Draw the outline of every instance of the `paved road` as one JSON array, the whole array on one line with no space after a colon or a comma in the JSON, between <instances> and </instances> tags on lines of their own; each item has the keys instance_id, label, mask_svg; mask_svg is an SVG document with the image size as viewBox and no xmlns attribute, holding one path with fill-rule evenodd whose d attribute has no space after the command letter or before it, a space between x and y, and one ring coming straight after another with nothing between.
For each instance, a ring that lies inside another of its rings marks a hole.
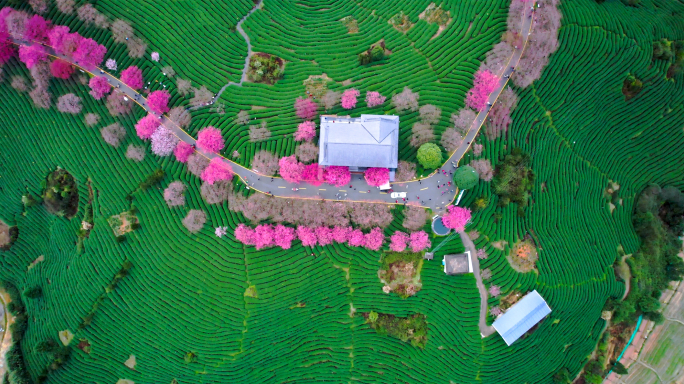
<instances>
[{"instance_id":1,"label":"paved road","mask_svg":"<svg viewBox=\"0 0 684 384\"><path fill-rule=\"evenodd\" d=\"M278 177L263 176L225 158L239 177L257 191L280 197L372 202L391 204L414 204L429 208L436 212L441 212L453 201L458 191L453 185L449 186L452 171L469 148L483 124L489 112L490 106L478 114L461 145L446 161L444 167L429 176L419 180L393 183L392 187L395 192L405 192L407 196L406 200L399 198L392 198L390 194L381 191L377 188L368 186L360 174L354 174L351 183L339 188L325 184L318 186L308 183L292 184ZM526 7L524 16L523 29L524 44L515 51L504 70L498 86L489 97L489 102L493 105L508 82L508 78L519 61L527 42L531 26L530 9ZM100 68L83 69L95 76L105 77L109 83L150 113L146 99L111 74ZM196 140L164 115L161 122L184 142L194 145ZM72 63L80 68L79 63L64 55L58 54L50 47L46 46L46 50L50 55ZM13 39L14 44L29 45L37 43L21 39ZM240 24L259 7L261 1L240 22L239 31L246 37ZM209 153L197 150L209 159L222 156L214 153ZM242 84L246 75L243 71L243 78L237 85ZM248 39L248 51L251 51L251 45Z\"/></svg>"}]
</instances>

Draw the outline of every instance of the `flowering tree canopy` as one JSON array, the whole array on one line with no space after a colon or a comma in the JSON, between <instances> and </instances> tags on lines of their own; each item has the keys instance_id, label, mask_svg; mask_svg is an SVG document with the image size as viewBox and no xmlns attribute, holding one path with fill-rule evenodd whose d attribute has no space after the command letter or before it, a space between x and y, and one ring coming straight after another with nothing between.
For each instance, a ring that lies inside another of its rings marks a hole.
<instances>
[{"instance_id":1,"label":"flowering tree canopy","mask_svg":"<svg viewBox=\"0 0 684 384\"><path fill-rule=\"evenodd\" d=\"M33 15L26 23L26 29L24 33L24 39L31 41L44 43L48 41L47 33L50 28L50 22L46 20L42 17L38 15Z\"/></svg>"},{"instance_id":2,"label":"flowering tree canopy","mask_svg":"<svg viewBox=\"0 0 684 384\"><path fill-rule=\"evenodd\" d=\"M380 105L384 103L386 99L386 97L381 95L379 92L372 91L366 93L366 97L365 101L366 101L368 107L375 107Z\"/></svg>"},{"instance_id":3,"label":"flowering tree canopy","mask_svg":"<svg viewBox=\"0 0 684 384\"><path fill-rule=\"evenodd\" d=\"M50 70L53 76L57 78L63 79L67 79L73 74L74 70L71 64L65 61L60 59L55 59L50 65Z\"/></svg>"},{"instance_id":4,"label":"flowering tree canopy","mask_svg":"<svg viewBox=\"0 0 684 384\"><path fill-rule=\"evenodd\" d=\"M302 173L301 180L316 186L320 186L324 180L324 173L323 168L319 167L318 163L314 163L309 165L304 166Z\"/></svg>"},{"instance_id":5,"label":"flowering tree canopy","mask_svg":"<svg viewBox=\"0 0 684 384\"><path fill-rule=\"evenodd\" d=\"M255 246L257 250L274 245L274 230L272 225L268 224L263 224L257 226L254 231Z\"/></svg>"},{"instance_id":6,"label":"flowering tree canopy","mask_svg":"<svg viewBox=\"0 0 684 384\"><path fill-rule=\"evenodd\" d=\"M274 234L274 241L275 245L280 247L283 249L290 249L292 241L296 238L296 236L294 228L287 227L281 224L275 225Z\"/></svg>"},{"instance_id":7,"label":"flowering tree canopy","mask_svg":"<svg viewBox=\"0 0 684 384\"><path fill-rule=\"evenodd\" d=\"M160 56L158 52L152 52L151 55L151 60L157 62L160 60Z\"/></svg>"},{"instance_id":8,"label":"flowering tree canopy","mask_svg":"<svg viewBox=\"0 0 684 384\"><path fill-rule=\"evenodd\" d=\"M316 103L309 98L300 98L302 97L296 99L294 106L296 111L296 115L300 118L306 120L310 120L314 118L318 107Z\"/></svg>"},{"instance_id":9,"label":"flowering tree canopy","mask_svg":"<svg viewBox=\"0 0 684 384\"><path fill-rule=\"evenodd\" d=\"M253 229L248 226L244 224L239 224L234 231L234 235L236 239L244 244L249 245L255 245L255 233L254 229Z\"/></svg>"},{"instance_id":10,"label":"flowering tree canopy","mask_svg":"<svg viewBox=\"0 0 684 384\"><path fill-rule=\"evenodd\" d=\"M360 94L360 93L357 89L351 88L352 89L348 89L343 92L341 100L341 104L344 109L352 109L356 106L357 102L357 98Z\"/></svg>"},{"instance_id":11,"label":"flowering tree canopy","mask_svg":"<svg viewBox=\"0 0 684 384\"><path fill-rule=\"evenodd\" d=\"M81 38L77 48L73 55L73 59L81 63L84 67L90 68L98 65L102 62L107 51L103 45L100 45L92 39L86 38Z\"/></svg>"},{"instance_id":12,"label":"flowering tree canopy","mask_svg":"<svg viewBox=\"0 0 684 384\"><path fill-rule=\"evenodd\" d=\"M315 246L317 242L317 238L314 230L308 227L304 226L298 226L296 230L298 238L301 240L303 245L311 247Z\"/></svg>"},{"instance_id":13,"label":"flowering tree canopy","mask_svg":"<svg viewBox=\"0 0 684 384\"><path fill-rule=\"evenodd\" d=\"M325 182L332 185L339 187L343 186L350 182L351 178L351 174L348 167L344 166L330 166L325 169L324 178Z\"/></svg>"},{"instance_id":14,"label":"flowering tree canopy","mask_svg":"<svg viewBox=\"0 0 684 384\"><path fill-rule=\"evenodd\" d=\"M107 69L115 71L116 69L117 71L117 65L116 60L110 58L109 60L108 58L105 64Z\"/></svg>"},{"instance_id":15,"label":"flowering tree canopy","mask_svg":"<svg viewBox=\"0 0 684 384\"><path fill-rule=\"evenodd\" d=\"M364 239L365 243L365 247L371 250L378 251L381 247L384 240L384 235L381 229L375 226L369 233L365 235Z\"/></svg>"},{"instance_id":16,"label":"flowering tree canopy","mask_svg":"<svg viewBox=\"0 0 684 384\"><path fill-rule=\"evenodd\" d=\"M320 226L316 228L315 227L314 233L315 232L319 245L323 246L331 244L333 240L332 229L326 226Z\"/></svg>"},{"instance_id":17,"label":"flowering tree canopy","mask_svg":"<svg viewBox=\"0 0 684 384\"><path fill-rule=\"evenodd\" d=\"M25 46L23 45L19 47L19 58L21 62L25 63L28 69L30 69L40 62L47 60L47 55L43 46L36 44L29 46Z\"/></svg>"},{"instance_id":18,"label":"flowering tree canopy","mask_svg":"<svg viewBox=\"0 0 684 384\"><path fill-rule=\"evenodd\" d=\"M233 177L233 172L231 166L220 157L212 158L208 165L201 174L200 178L205 182L210 185L217 181L222 180L230 181Z\"/></svg>"},{"instance_id":19,"label":"flowering tree canopy","mask_svg":"<svg viewBox=\"0 0 684 384\"><path fill-rule=\"evenodd\" d=\"M91 89L90 94L97 100L101 99L111 91L111 87L105 77L99 77L95 76L90 79L89 84Z\"/></svg>"},{"instance_id":20,"label":"flowering tree canopy","mask_svg":"<svg viewBox=\"0 0 684 384\"><path fill-rule=\"evenodd\" d=\"M364 245L365 243L365 238L363 232L359 229L355 229L350 232L348 238L348 243L350 246L359 247Z\"/></svg>"},{"instance_id":21,"label":"flowering tree canopy","mask_svg":"<svg viewBox=\"0 0 684 384\"><path fill-rule=\"evenodd\" d=\"M389 182L389 168L368 168L364 173L364 177L369 185L378 187Z\"/></svg>"},{"instance_id":22,"label":"flowering tree canopy","mask_svg":"<svg viewBox=\"0 0 684 384\"><path fill-rule=\"evenodd\" d=\"M295 156L287 156L289 157L284 157L279 160L279 172L282 177L287 181L293 183L298 183L302 178L302 176L305 166L296 160Z\"/></svg>"},{"instance_id":23,"label":"flowering tree canopy","mask_svg":"<svg viewBox=\"0 0 684 384\"><path fill-rule=\"evenodd\" d=\"M390 238L391 241L390 246L390 251L400 252L404 251L406 248L409 240L409 236L405 233L400 231L396 231Z\"/></svg>"},{"instance_id":24,"label":"flowering tree canopy","mask_svg":"<svg viewBox=\"0 0 684 384\"><path fill-rule=\"evenodd\" d=\"M299 124L297 131L294 136L295 140L300 141L309 141L315 137L316 133L316 124L312 121L306 121Z\"/></svg>"},{"instance_id":25,"label":"flowering tree canopy","mask_svg":"<svg viewBox=\"0 0 684 384\"><path fill-rule=\"evenodd\" d=\"M179 141L178 137L171 131L164 126L160 126L151 136L151 148L153 153L159 156L167 156L173 153Z\"/></svg>"},{"instance_id":26,"label":"flowering tree canopy","mask_svg":"<svg viewBox=\"0 0 684 384\"><path fill-rule=\"evenodd\" d=\"M0 66L4 65L13 55L14 57L15 51L13 45L8 39L9 36L8 33L0 28Z\"/></svg>"},{"instance_id":27,"label":"flowering tree canopy","mask_svg":"<svg viewBox=\"0 0 684 384\"><path fill-rule=\"evenodd\" d=\"M335 226L332 230L332 234L334 241L340 243L344 243L348 241L352 230L352 228L348 226Z\"/></svg>"},{"instance_id":28,"label":"flowering tree canopy","mask_svg":"<svg viewBox=\"0 0 684 384\"><path fill-rule=\"evenodd\" d=\"M456 206L449 206L447 209L448 213L442 216L442 221L444 225L448 228L455 229L458 233L464 230L465 226L471 218L471 210L468 208L464 208Z\"/></svg>"},{"instance_id":29,"label":"flowering tree canopy","mask_svg":"<svg viewBox=\"0 0 684 384\"><path fill-rule=\"evenodd\" d=\"M137 90L142 88L143 84L142 71L136 66L130 66L122 71L121 72L121 81L130 87Z\"/></svg>"},{"instance_id":30,"label":"flowering tree canopy","mask_svg":"<svg viewBox=\"0 0 684 384\"><path fill-rule=\"evenodd\" d=\"M194 148L189 144L185 142L180 141L174 150L174 154L176 158L176 160L182 163L186 163L191 154L194 152Z\"/></svg>"},{"instance_id":31,"label":"flowering tree canopy","mask_svg":"<svg viewBox=\"0 0 684 384\"><path fill-rule=\"evenodd\" d=\"M411 233L410 238L410 247L412 252L419 252L431 246L431 243L429 239L429 235L424 231L420 231Z\"/></svg>"},{"instance_id":32,"label":"flowering tree canopy","mask_svg":"<svg viewBox=\"0 0 684 384\"><path fill-rule=\"evenodd\" d=\"M151 114L148 115L139 120L135 126L136 132L139 137L144 140L149 139L161 124L158 118Z\"/></svg>"},{"instance_id":33,"label":"flowering tree canopy","mask_svg":"<svg viewBox=\"0 0 684 384\"><path fill-rule=\"evenodd\" d=\"M480 70L475 73L474 84L473 88L468 93L466 99L466 105L471 108L481 112L485 107L489 96L499 83L499 78L489 70Z\"/></svg>"},{"instance_id":34,"label":"flowering tree canopy","mask_svg":"<svg viewBox=\"0 0 684 384\"><path fill-rule=\"evenodd\" d=\"M169 111L168 102L170 98L169 92L165 90L158 90L150 93L147 100L149 107L152 111L156 113L161 114L165 113Z\"/></svg>"},{"instance_id":35,"label":"flowering tree canopy","mask_svg":"<svg viewBox=\"0 0 684 384\"><path fill-rule=\"evenodd\" d=\"M197 147L204 151L209 152L217 153L223 149L225 145L222 135L220 130L212 126L208 126L199 131L198 136L196 143Z\"/></svg>"}]
</instances>

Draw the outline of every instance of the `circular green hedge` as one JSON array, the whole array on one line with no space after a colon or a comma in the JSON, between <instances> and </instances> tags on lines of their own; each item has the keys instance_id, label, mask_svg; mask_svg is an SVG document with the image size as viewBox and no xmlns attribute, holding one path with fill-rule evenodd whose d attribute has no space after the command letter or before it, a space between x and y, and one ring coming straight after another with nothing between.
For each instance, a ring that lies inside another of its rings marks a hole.
<instances>
[{"instance_id":1,"label":"circular green hedge","mask_svg":"<svg viewBox=\"0 0 684 384\"><path fill-rule=\"evenodd\" d=\"M470 189L474 187L477 183L479 179L479 176L477 172L473 167L469 166L462 166L457 168L453 176L454 183L458 186L459 189L464 190Z\"/></svg>"},{"instance_id":2,"label":"circular green hedge","mask_svg":"<svg viewBox=\"0 0 684 384\"><path fill-rule=\"evenodd\" d=\"M417 153L417 158L421 165L426 169L433 169L438 167L442 165L442 155L441 150L436 144L430 143L426 143L421 145Z\"/></svg>"}]
</instances>

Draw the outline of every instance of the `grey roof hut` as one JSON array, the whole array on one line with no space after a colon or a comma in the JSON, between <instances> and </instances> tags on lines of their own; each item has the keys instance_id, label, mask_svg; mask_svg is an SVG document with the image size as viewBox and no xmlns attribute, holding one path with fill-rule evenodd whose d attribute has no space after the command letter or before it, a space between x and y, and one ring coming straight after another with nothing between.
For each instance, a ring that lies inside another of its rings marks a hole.
<instances>
[{"instance_id":1,"label":"grey roof hut","mask_svg":"<svg viewBox=\"0 0 684 384\"><path fill-rule=\"evenodd\" d=\"M398 147L399 117L392 115L362 115L356 119L348 116L322 115L320 124L319 159L318 163L322 166L348 166L351 171L361 171L371 167L388 168L392 170L397 168L398 162Z\"/></svg>"},{"instance_id":2,"label":"grey roof hut","mask_svg":"<svg viewBox=\"0 0 684 384\"><path fill-rule=\"evenodd\" d=\"M448 275L456 275L469 273L473 273L473 269L471 257L469 250L468 252L460 254L455 254L445 255L443 261L444 268L444 272Z\"/></svg>"}]
</instances>

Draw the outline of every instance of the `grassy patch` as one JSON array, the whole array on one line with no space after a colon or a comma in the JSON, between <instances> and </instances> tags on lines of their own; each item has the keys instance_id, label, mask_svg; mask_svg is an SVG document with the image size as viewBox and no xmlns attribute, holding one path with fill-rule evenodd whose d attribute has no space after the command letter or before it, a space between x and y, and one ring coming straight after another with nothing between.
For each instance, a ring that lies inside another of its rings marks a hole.
<instances>
[{"instance_id":1,"label":"grassy patch","mask_svg":"<svg viewBox=\"0 0 684 384\"><path fill-rule=\"evenodd\" d=\"M399 252L387 252L383 254L381 261L382 265L380 270L378 270L378 276L384 285L383 290L385 293L394 292L403 298L414 295L422 288L422 284L420 280L420 274L423 263L423 253Z\"/></svg>"},{"instance_id":2,"label":"grassy patch","mask_svg":"<svg viewBox=\"0 0 684 384\"><path fill-rule=\"evenodd\" d=\"M404 342L409 342L415 347L424 348L427 342L428 333L428 329L426 321L426 316L422 314L415 314L408 317L399 317L389 314L377 313L372 311L363 314L371 328L373 328L378 334L385 335L396 338Z\"/></svg>"},{"instance_id":3,"label":"grassy patch","mask_svg":"<svg viewBox=\"0 0 684 384\"><path fill-rule=\"evenodd\" d=\"M262 83L271 85L283 77L284 62L281 58L265 53L254 53L250 58L248 71L247 74L249 80L258 83Z\"/></svg>"}]
</instances>

